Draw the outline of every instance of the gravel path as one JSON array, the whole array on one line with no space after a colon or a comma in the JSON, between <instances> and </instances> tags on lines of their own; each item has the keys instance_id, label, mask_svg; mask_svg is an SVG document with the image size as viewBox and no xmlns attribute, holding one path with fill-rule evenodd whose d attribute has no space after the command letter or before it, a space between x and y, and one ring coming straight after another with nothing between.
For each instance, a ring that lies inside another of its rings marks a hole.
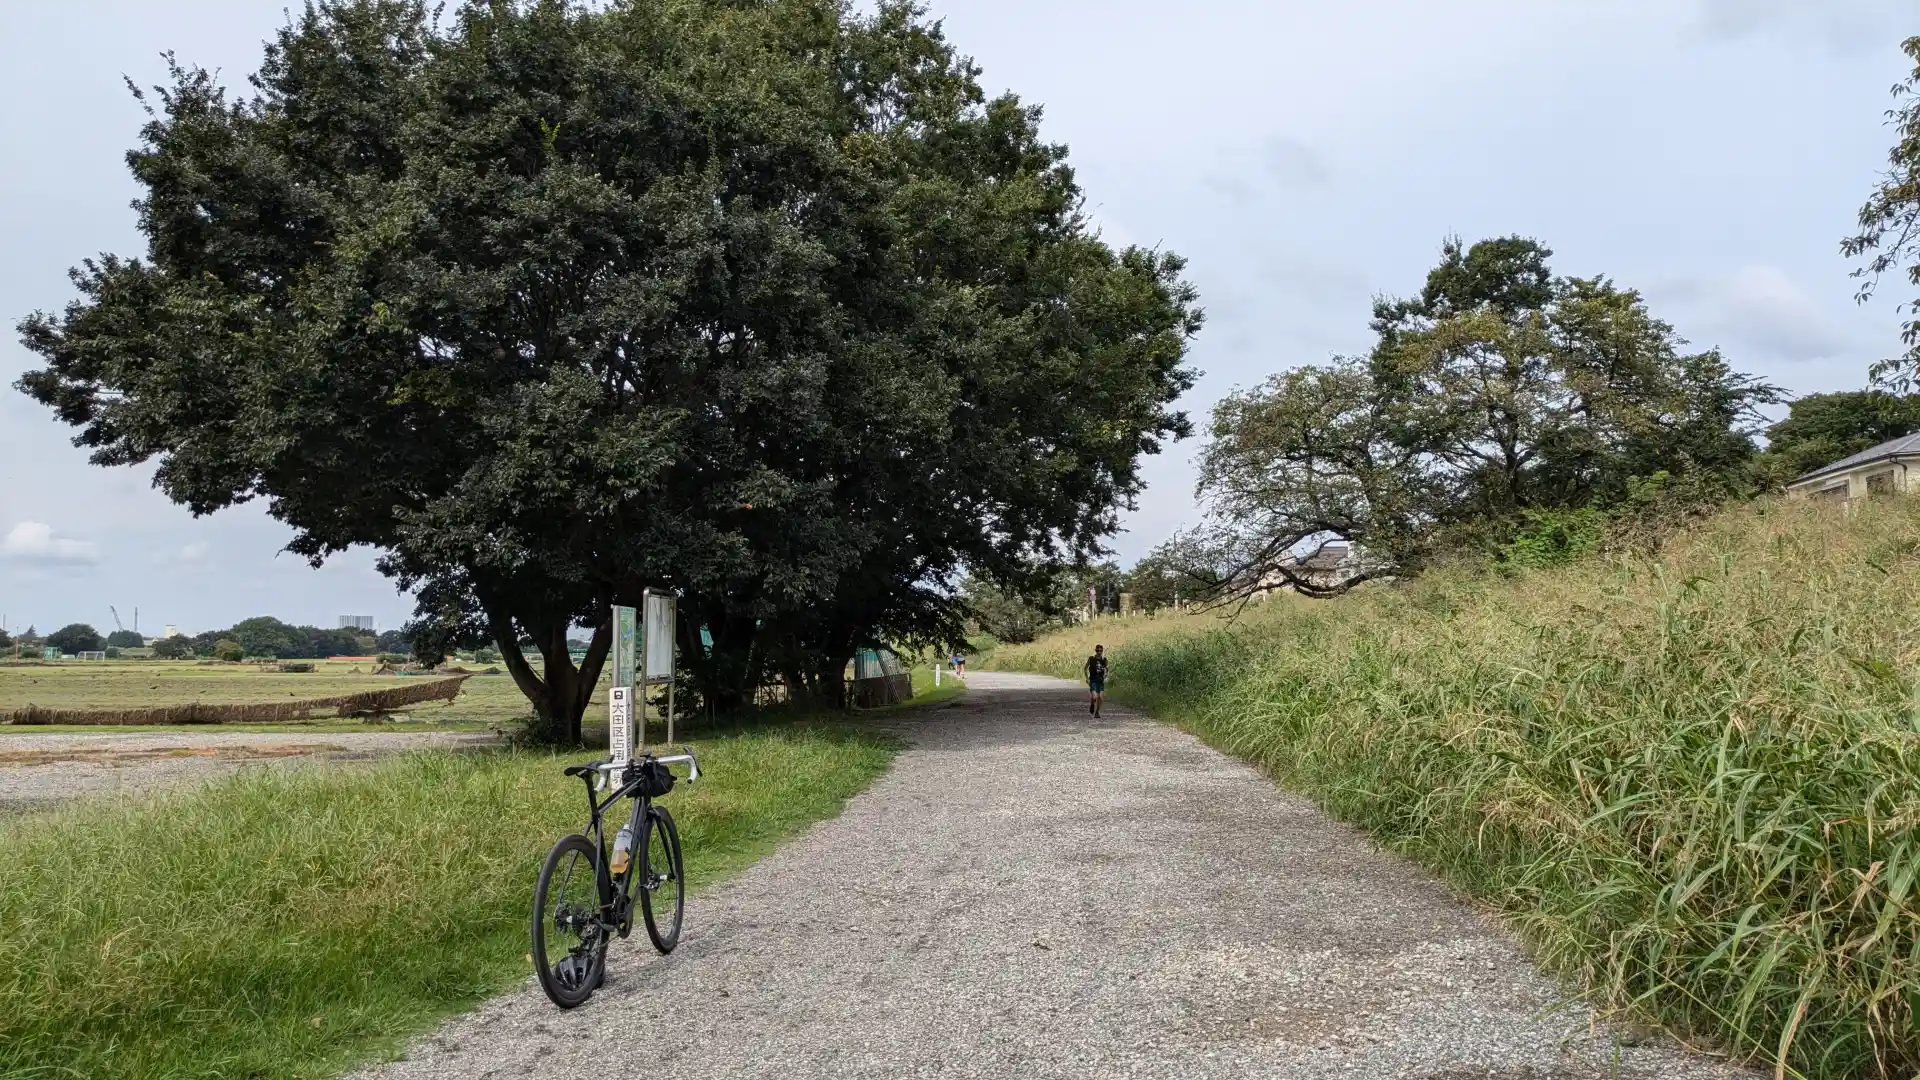
<instances>
[{"instance_id":1,"label":"gravel path","mask_svg":"<svg viewBox=\"0 0 1920 1080\"><path fill-rule=\"evenodd\" d=\"M498 738L488 733L410 732L401 731L248 733L210 729L160 733L0 733L0 813L32 809L72 797L125 792L207 779L243 768L366 759L407 750L493 744Z\"/></svg>"},{"instance_id":2,"label":"gravel path","mask_svg":"<svg viewBox=\"0 0 1920 1080\"><path fill-rule=\"evenodd\" d=\"M1751 1075L1669 1049L1621 1046L1536 972L1511 938L1416 867L1372 848L1360 835L1185 734L1114 709L1095 723L1074 685L1032 676L974 673L960 702L900 721L912 745L883 778L846 808L718 890L691 898L683 944L669 959L654 956L641 935L616 945L607 986L584 1008L560 1013L529 982L414 1045L406 1059L360 1074L367 1080L601 1077L1254 1077L1458 1080L1690 1080Z\"/></svg>"}]
</instances>

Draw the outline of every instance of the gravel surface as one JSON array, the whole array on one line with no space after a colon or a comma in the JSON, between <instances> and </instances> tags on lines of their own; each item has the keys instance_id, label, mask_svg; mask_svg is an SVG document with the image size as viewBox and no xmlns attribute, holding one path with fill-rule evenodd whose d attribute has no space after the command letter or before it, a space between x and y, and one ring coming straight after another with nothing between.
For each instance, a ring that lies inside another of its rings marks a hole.
<instances>
[{"instance_id":1,"label":"gravel surface","mask_svg":"<svg viewBox=\"0 0 1920 1080\"><path fill-rule=\"evenodd\" d=\"M484 733L415 732L275 733L226 732L212 729L161 733L0 733L0 813L32 809L72 797L132 791L211 778L249 767L283 767L308 763L365 759L406 750L492 744L497 737Z\"/></svg>"},{"instance_id":2,"label":"gravel surface","mask_svg":"<svg viewBox=\"0 0 1920 1080\"><path fill-rule=\"evenodd\" d=\"M1385 853L1248 767L1175 730L1112 708L1096 723L1073 684L1032 676L974 673L961 701L898 722L912 744L889 773L847 807L721 888L691 898L681 947L669 958L654 956L641 934L615 945L607 985L582 1009L556 1011L531 981L415 1044L405 1059L359 1074L366 1080L468 1080L516 1077L1335 1077L1443 1080L1688 1080L1751 1075L1665 1047L1623 1045L1533 968L1513 939L1414 865Z\"/></svg>"}]
</instances>

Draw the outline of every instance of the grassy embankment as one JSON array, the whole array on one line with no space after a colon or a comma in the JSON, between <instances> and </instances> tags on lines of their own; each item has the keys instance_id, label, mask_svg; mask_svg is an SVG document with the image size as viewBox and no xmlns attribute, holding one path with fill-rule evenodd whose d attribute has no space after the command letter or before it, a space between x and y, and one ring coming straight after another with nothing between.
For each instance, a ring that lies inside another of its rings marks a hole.
<instances>
[{"instance_id":1,"label":"grassy embankment","mask_svg":"<svg viewBox=\"0 0 1920 1080\"><path fill-rule=\"evenodd\" d=\"M589 754L420 753L360 767L253 772L199 789L125 801L92 800L0 823L0 1077L312 1078L395 1049L439 1019L525 978L528 906L539 861L554 840L583 823L581 785L560 775L562 765ZM680 824L694 892L744 866L807 823L830 815L887 766L891 744L857 729L802 720L696 735L704 779L666 797Z\"/></svg>"},{"instance_id":2,"label":"grassy embankment","mask_svg":"<svg viewBox=\"0 0 1920 1080\"><path fill-rule=\"evenodd\" d=\"M1920 1064L1920 618L1920 500L1899 500L1843 517L1836 507L1765 503L1726 512L1671 544L1657 561L1613 557L1514 577L1450 572L1321 604L1279 597L1229 626L1212 616L1106 622L996 652L994 666L1074 676L1096 639L1113 653L1111 691L1249 760L1504 912L1545 964L1611 1005L1633 1007L1700 1041L1807 1078L1913 1077Z\"/></svg>"}]
</instances>

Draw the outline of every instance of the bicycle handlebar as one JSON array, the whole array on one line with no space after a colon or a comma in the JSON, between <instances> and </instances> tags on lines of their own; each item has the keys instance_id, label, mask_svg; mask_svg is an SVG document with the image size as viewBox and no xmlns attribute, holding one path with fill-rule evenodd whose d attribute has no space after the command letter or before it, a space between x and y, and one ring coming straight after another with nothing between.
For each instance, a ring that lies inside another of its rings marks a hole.
<instances>
[{"instance_id":1,"label":"bicycle handlebar","mask_svg":"<svg viewBox=\"0 0 1920 1080\"><path fill-rule=\"evenodd\" d=\"M697 760L690 747L682 745L682 753L675 755L658 756L647 754L636 760L643 761L650 759L663 765L686 763L690 769L686 782L690 784L698 781L701 776ZM596 773L592 785L592 791L604 791L610 782L611 775L625 767L603 761L594 761L585 766Z\"/></svg>"}]
</instances>

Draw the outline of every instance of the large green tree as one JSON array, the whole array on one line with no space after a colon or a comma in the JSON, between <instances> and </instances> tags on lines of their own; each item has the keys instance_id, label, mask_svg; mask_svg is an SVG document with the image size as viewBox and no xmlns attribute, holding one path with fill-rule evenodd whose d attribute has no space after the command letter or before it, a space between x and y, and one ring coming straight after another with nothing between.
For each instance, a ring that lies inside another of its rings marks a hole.
<instances>
[{"instance_id":1,"label":"large green tree","mask_svg":"<svg viewBox=\"0 0 1920 1080\"><path fill-rule=\"evenodd\" d=\"M1888 153L1888 167L1857 215L1857 231L1840 242L1843 254L1860 262L1854 274L1862 283L1857 297L1863 302L1872 297L1884 275L1896 272L1911 286L1920 287L1920 35L1905 40L1901 48L1916 66L1912 74L1892 88L1894 105L1887 113L1888 124L1894 130L1894 143ZM1908 316L1901 327L1906 352L1875 364L1873 375L1905 390L1920 379L1920 298L1901 305Z\"/></svg>"},{"instance_id":2,"label":"large green tree","mask_svg":"<svg viewBox=\"0 0 1920 1080\"><path fill-rule=\"evenodd\" d=\"M1209 524L1164 549L1157 562L1178 566L1214 594L1239 595L1280 583L1310 594L1337 592L1361 579L1416 570L1441 545L1501 539L1537 510L1611 505L1627 497L1637 477L1715 476L1736 484L1748 469L1759 406L1778 399L1778 391L1731 369L1716 351L1688 352L1671 327L1651 314L1638 294L1602 278L1561 278L1551 273L1548 249L1529 239L1509 236L1466 246L1450 240L1418 297L1380 300L1374 312L1375 347L1368 355L1283 371L1252 390L1231 394L1215 408L1210 443L1201 455L1199 491L1211 510ZM1304 564L1326 544L1355 543L1365 555L1341 575L1315 574Z\"/></svg>"},{"instance_id":3,"label":"large green tree","mask_svg":"<svg viewBox=\"0 0 1920 1080\"><path fill-rule=\"evenodd\" d=\"M1902 396L1875 390L1864 390L1807 395L1791 402L1788 415L1767 429L1769 463L1775 466L1778 480L1789 480L1877 444L1920 430L1920 395Z\"/></svg>"},{"instance_id":4,"label":"large green tree","mask_svg":"<svg viewBox=\"0 0 1920 1080\"><path fill-rule=\"evenodd\" d=\"M104 648L105 641L95 628L87 624L74 623L63 627L48 635L45 640L46 645L57 648L64 654L76 654L84 652L99 651Z\"/></svg>"},{"instance_id":5,"label":"large green tree","mask_svg":"<svg viewBox=\"0 0 1920 1080\"><path fill-rule=\"evenodd\" d=\"M345 0L310 6L270 44L251 96L232 100L206 71L178 69L129 161L141 186L146 259L105 256L76 271L77 303L23 323L25 342L47 361L20 384L70 423L103 466L159 459L158 486L198 515L256 497L296 532L291 549L313 560L362 544L419 600L418 649L491 638L552 738L571 740L609 647L607 609L658 585L683 591L683 652L706 699L724 708L770 676L837 701L846 656L875 639L957 634L959 602L948 582L964 567L1002 576L1092 552L1139 487L1136 459L1186 427L1169 405L1191 380L1181 361L1199 317L1175 256L1107 247L1088 227L1063 149L1040 140L1037 110L981 93L974 70L912 6L890 1L864 13L836 0L635 0L602 8L555 2L466 2L439 16L408 0ZM580 667L566 644L573 626L595 628Z\"/></svg>"}]
</instances>

